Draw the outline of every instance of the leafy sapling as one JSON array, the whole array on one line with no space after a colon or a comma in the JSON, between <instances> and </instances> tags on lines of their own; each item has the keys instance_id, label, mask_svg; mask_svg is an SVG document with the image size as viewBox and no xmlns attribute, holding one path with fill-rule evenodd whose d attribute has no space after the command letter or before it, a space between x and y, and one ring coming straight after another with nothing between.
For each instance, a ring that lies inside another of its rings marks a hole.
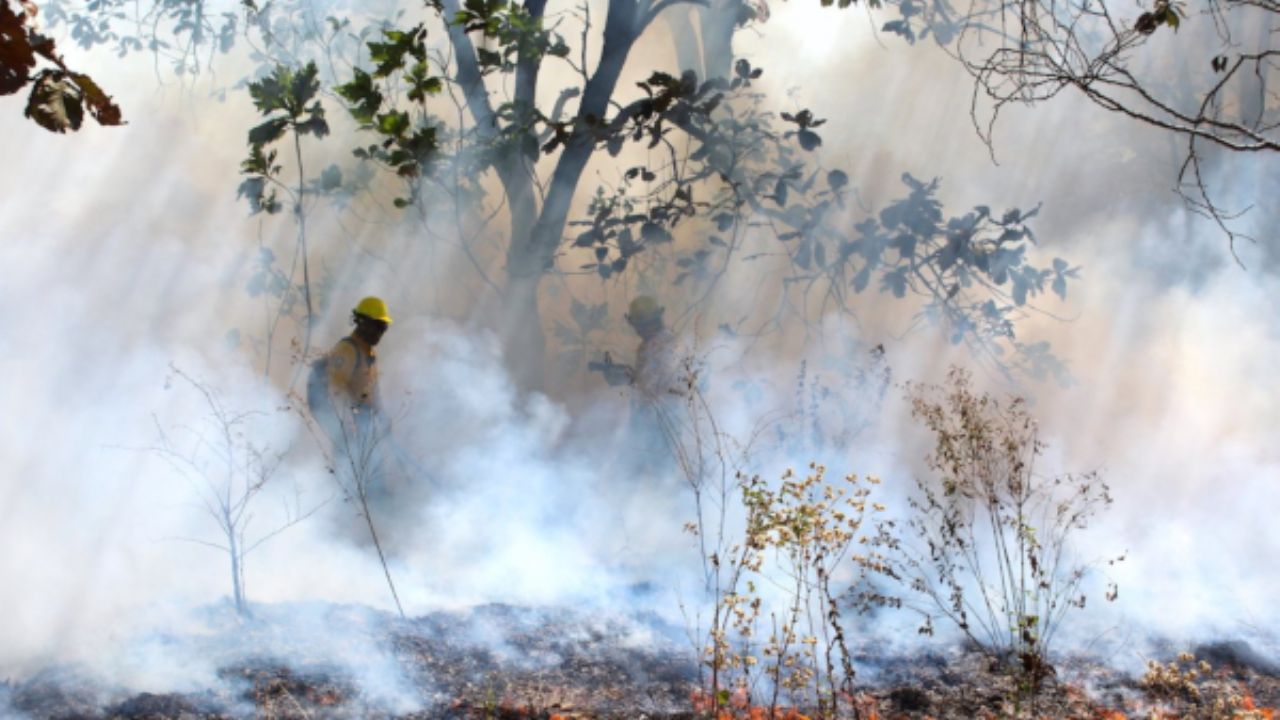
<instances>
[{"instance_id":1,"label":"leafy sapling","mask_svg":"<svg viewBox=\"0 0 1280 720\"><path fill-rule=\"evenodd\" d=\"M321 173L318 184L308 185L301 140L304 135L321 139L330 133L323 106L317 96L320 88L317 66L312 62L299 69L278 65L270 75L248 85L255 106L264 120L248 132L249 155L241 164L241 173L248 176L239 186L238 196L246 198L253 214L263 212L274 214L282 211L281 192L287 198L298 229L293 267L301 266L302 282L298 285L303 299L303 358L310 351L311 335L316 316L307 240L307 197L319 190L331 190L341 185L341 172L334 166ZM298 181L292 187L282 179L278 150L271 147L286 137L291 137ZM286 298L281 296L280 313L285 308Z\"/></svg>"}]
</instances>

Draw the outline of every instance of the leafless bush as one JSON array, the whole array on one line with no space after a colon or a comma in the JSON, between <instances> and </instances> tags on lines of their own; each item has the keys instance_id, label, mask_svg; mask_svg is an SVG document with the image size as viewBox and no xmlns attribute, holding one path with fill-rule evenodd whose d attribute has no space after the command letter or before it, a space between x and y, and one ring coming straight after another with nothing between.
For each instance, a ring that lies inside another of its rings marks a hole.
<instances>
[{"instance_id":1,"label":"leafless bush","mask_svg":"<svg viewBox=\"0 0 1280 720\"><path fill-rule=\"evenodd\" d=\"M1098 107L1165 134L1172 141L1185 142L1175 186L1190 210L1213 221L1228 238L1234 253L1236 239L1254 240L1234 222L1252 206L1223 206L1232 195L1214 187L1216 168L1243 155L1267 156L1280 151L1280 107L1273 82L1280 53L1274 46L1273 26L1280 4L1272 0L1194 3L1172 0L1117 2L1110 0L993 0L989 2L957 3L941 0L919 13L920 3L903 3L918 12L890 26L910 39L927 24L975 79L970 115L982 139L994 151L994 127L1001 112L1010 106L1035 105L1072 90Z\"/></svg>"},{"instance_id":2,"label":"leafless bush","mask_svg":"<svg viewBox=\"0 0 1280 720\"><path fill-rule=\"evenodd\" d=\"M234 602L238 613L247 614L248 608L245 584L245 560L248 555L269 540L314 514L327 500L304 509L300 492L296 490L292 499L283 503L284 520L273 529L256 536L249 536L249 526L254 517L259 495L276 476L281 464L281 454L253 441L248 434L248 422L262 412L238 412L228 408L218 393L206 383L171 365L172 374L203 397L208 410L203 423L197 426L181 426L169 432L155 419L158 444L152 448L189 482L203 509L215 521L221 536L219 541L181 538L226 553L229 563Z\"/></svg>"},{"instance_id":3,"label":"leafless bush","mask_svg":"<svg viewBox=\"0 0 1280 720\"><path fill-rule=\"evenodd\" d=\"M389 418L373 408L336 408L331 417L317 418L304 409L307 403L295 396L295 406L325 459L327 468L347 503L352 504L363 521L375 549L391 594L400 616L406 616L390 571L382 541L373 514L374 498L388 490L386 486L393 464L391 458L398 450L393 440Z\"/></svg>"}]
</instances>

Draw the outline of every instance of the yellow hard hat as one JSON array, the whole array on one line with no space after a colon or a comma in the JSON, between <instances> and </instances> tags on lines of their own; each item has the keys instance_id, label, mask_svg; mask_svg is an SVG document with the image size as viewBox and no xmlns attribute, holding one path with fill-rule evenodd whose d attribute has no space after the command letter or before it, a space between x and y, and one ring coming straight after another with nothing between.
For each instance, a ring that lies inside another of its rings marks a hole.
<instances>
[{"instance_id":1,"label":"yellow hard hat","mask_svg":"<svg viewBox=\"0 0 1280 720\"><path fill-rule=\"evenodd\" d=\"M635 297L630 303L627 318L634 323L642 323L651 322L660 319L663 312L662 308L654 297L646 295Z\"/></svg>"},{"instance_id":2,"label":"yellow hard hat","mask_svg":"<svg viewBox=\"0 0 1280 720\"><path fill-rule=\"evenodd\" d=\"M354 310L356 314L376 320L382 321L388 324L392 324L392 319L389 314L386 303L380 298L373 296L369 296L360 300Z\"/></svg>"}]
</instances>

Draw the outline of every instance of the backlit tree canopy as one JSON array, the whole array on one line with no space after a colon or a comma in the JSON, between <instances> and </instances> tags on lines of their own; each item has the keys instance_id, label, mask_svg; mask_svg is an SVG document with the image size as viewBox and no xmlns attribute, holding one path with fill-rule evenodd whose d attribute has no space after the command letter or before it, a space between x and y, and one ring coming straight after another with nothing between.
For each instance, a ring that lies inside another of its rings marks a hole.
<instances>
[{"instance_id":1,"label":"backlit tree canopy","mask_svg":"<svg viewBox=\"0 0 1280 720\"><path fill-rule=\"evenodd\" d=\"M765 20L766 5L688 0L616 0L559 7L542 0L442 0L402 8L393 3L245 2L234 12L200 2L160 1L138 23L134 6L113 0L82 8L55 1L48 16L82 46L109 46L125 56L147 50L180 74L198 73L221 54L245 47L259 70L245 81L262 121L249 130L240 191L253 212L291 211L298 226L302 279L270 275L282 301L295 296L307 329L314 315L304 199L368 189L370 166L400 185L394 204L420 221L424 237L458 237L478 276L499 299L494 325L520 362L513 370L524 388L542 386L549 320L542 286L553 276L588 274L680 298L680 322L714 298L722 279L746 262L770 269L780 288L743 314L716 323L728 335L765 334L789 319L810 327L828 312L856 312L851 298L868 290L914 302L920 317L939 323L953 342L967 344L1002 368L1062 374L1045 344L1022 341L1015 323L1039 294L1064 296L1078 269L1062 258L1035 258L1032 209L978 207L949 214L938 199L939 182L902 175L904 197L879 209L859 206L846 171L826 165L821 148L824 122L808 110L783 110L757 86L765 70L731 56L734 30ZM305 164L304 145L330 135L325 106L344 105L358 130L324 142L349 142L361 173L332 166L318 173ZM647 69L632 51L641 37L661 30L660 18L683 11L700 22L670 36L676 63ZM586 185L593 163L611 165L609 182Z\"/></svg>"}]
</instances>

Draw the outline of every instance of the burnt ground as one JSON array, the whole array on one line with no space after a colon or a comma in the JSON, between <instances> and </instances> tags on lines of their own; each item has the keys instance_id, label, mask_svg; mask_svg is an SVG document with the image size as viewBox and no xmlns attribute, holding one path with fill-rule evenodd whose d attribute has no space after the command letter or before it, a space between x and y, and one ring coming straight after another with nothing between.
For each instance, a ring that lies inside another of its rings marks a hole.
<instances>
[{"instance_id":1,"label":"burnt ground","mask_svg":"<svg viewBox=\"0 0 1280 720\"><path fill-rule=\"evenodd\" d=\"M321 616L321 624L346 640L319 650L305 641L283 645L267 640L296 630L267 619L252 620L234 628L236 641L230 651L205 639L170 653L169 663L212 661L213 674L201 687L180 692L142 692L74 668L53 668L21 681L0 682L0 717L38 720L202 720L356 718L376 720L564 718L694 720L698 680L693 645L683 630L651 615L608 616L565 609L531 609L494 604L463 611L439 612L404 621L362 609L354 615L349 608ZM1186 720L1273 720L1268 709L1280 706L1280 671L1273 658L1239 641L1205 644L1190 650L1211 669L1198 673L1188 687L1156 686L1090 657L1063 658L1033 700L1017 702L1017 682L1001 665L975 651L954 647L895 655L871 645L856 652L864 686L855 697L863 718L958 720L1017 717L1111 720L1152 717L1155 711ZM734 718L751 717L750 709L735 708ZM1177 652L1170 648L1161 662L1176 662ZM243 648L273 648L271 653L256 655ZM382 653L375 659L367 654L370 642Z\"/></svg>"}]
</instances>

